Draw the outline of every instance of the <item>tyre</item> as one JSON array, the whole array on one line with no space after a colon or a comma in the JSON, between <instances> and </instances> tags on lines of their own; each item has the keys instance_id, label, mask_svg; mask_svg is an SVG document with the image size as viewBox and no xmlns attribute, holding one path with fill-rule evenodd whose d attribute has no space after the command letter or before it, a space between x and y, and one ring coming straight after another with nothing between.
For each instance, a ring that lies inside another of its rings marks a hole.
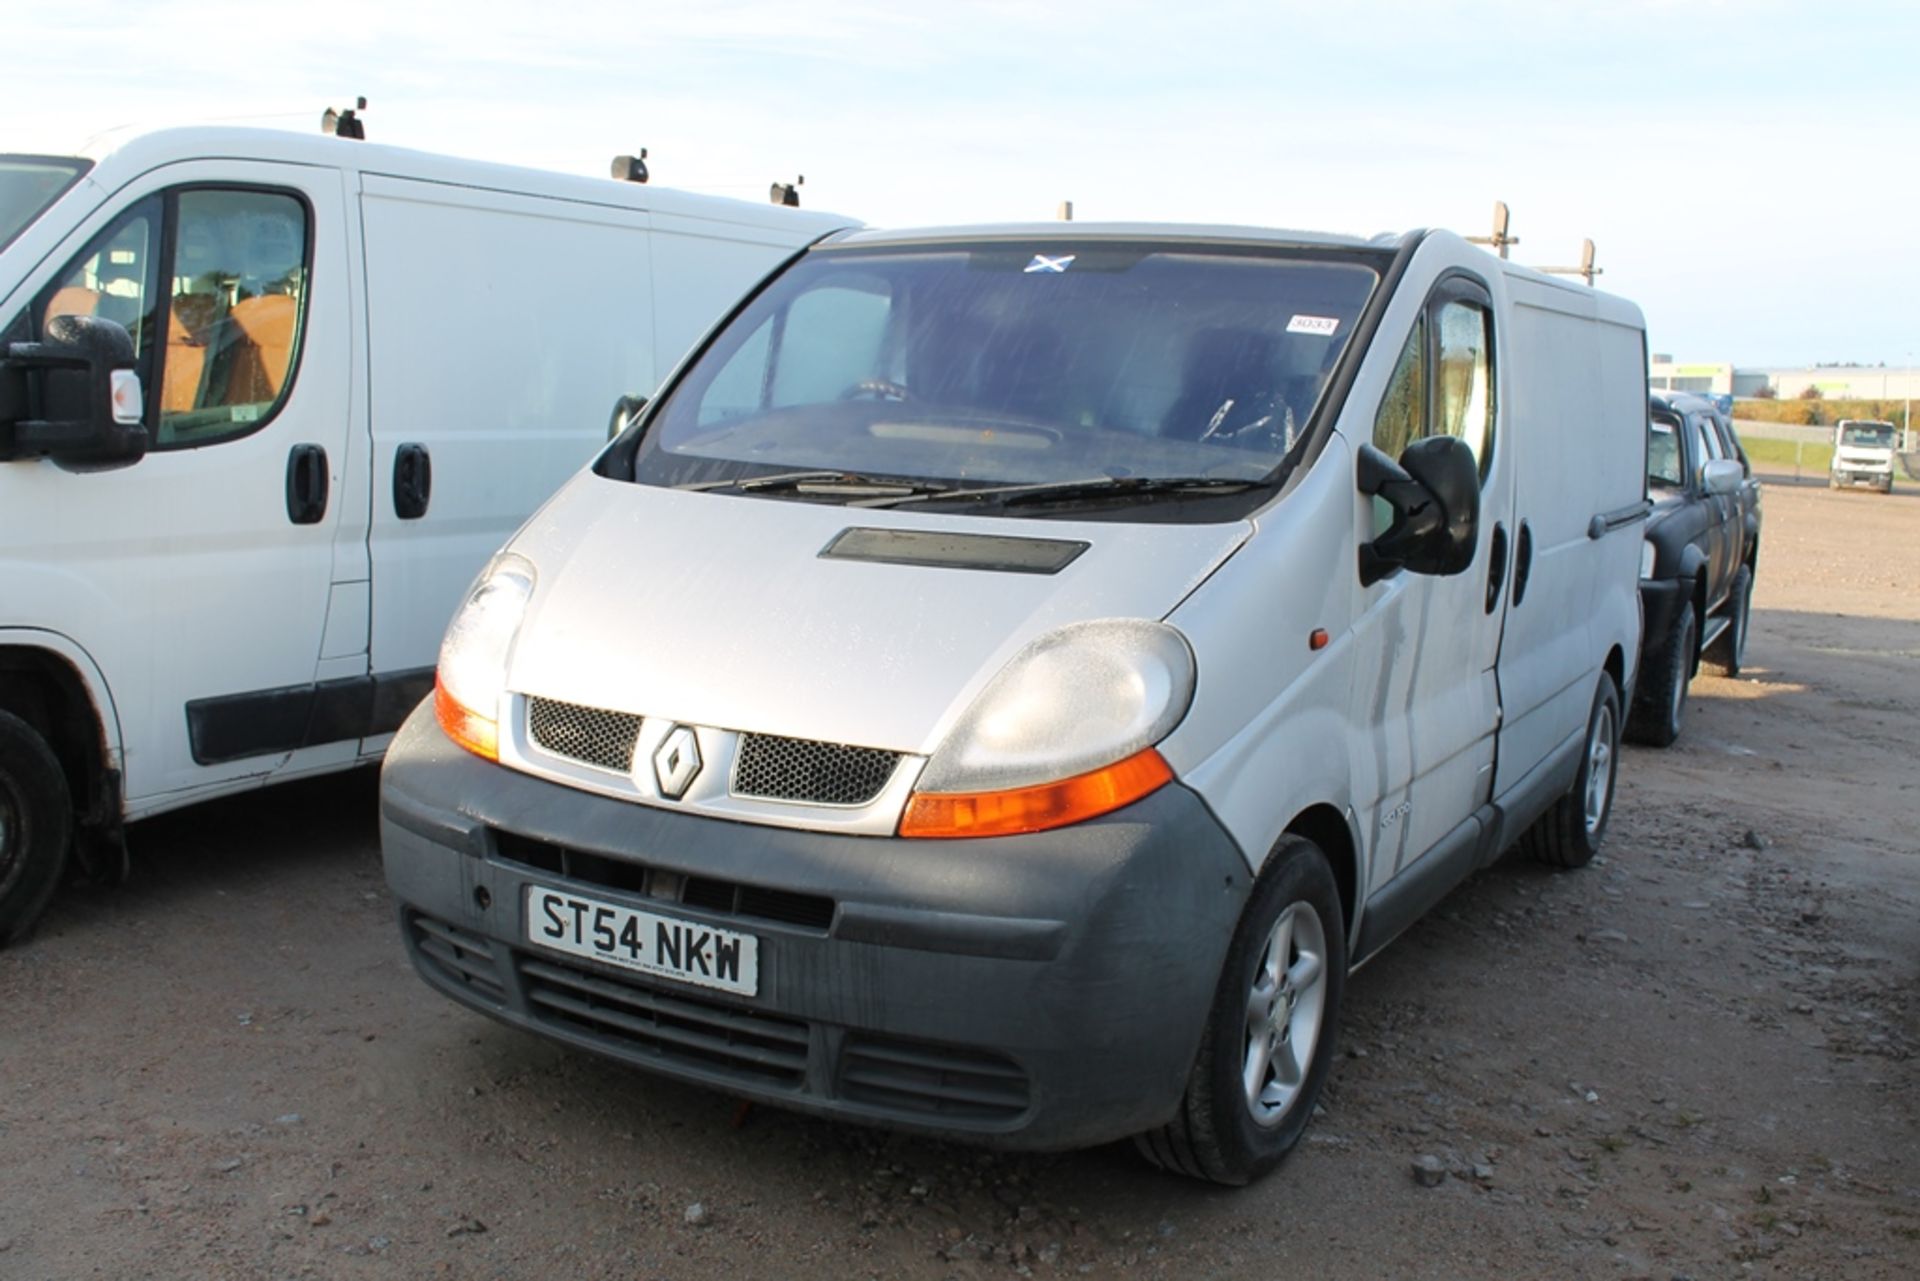
<instances>
[{"instance_id":1,"label":"tyre","mask_svg":"<svg viewBox=\"0 0 1920 1281\"><path fill-rule=\"evenodd\" d=\"M1893 481L1890 474L1882 483L1879 487L1879 492L1884 495L1891 495L1893 488Z\"/></svg>"},{"instance_id":2,"label":"tyre","mask_svg":"<svg viewBox=\"0 0 1920 1281\"><path fill-rule=\"evenodd\" d=\"M1666 748L1677 738L1682 727L1690 682L1696 664L1698 627L1694 606L1691 602L1683 604L1670 629L1665 643L1656 651L1643 656L1643 670L1624 735L1632 742Z\"/></svg>"},{"instance_id":3,"label":"tyre","mask_svg":"<svg viewBox=\"0 0 1920 1281\"><path fill-rule=\"evenodd\" d=\"M1149 1161L1171 1171L1223 1184L1243 1185L1274 1168L1294 1147L1309 1122L1331 1064L1347 966L1345 923L1337 886L1325 855L1311 841L1289 836L1277 848L1257 883L1232 941L1179 1112L1168 1125L1135 1138L1136 1146Z\"/></svg>"},{"instance_id":4,"label":"tyre","mask_svg":"<svg viewBox=\"0 0 1920 1281\"><path fill-rule=\"evenodd\" d=\"M30 930L58 885L67 858L73 818L67 781L56 758L38 733L19 717L0 711L0 946L20 939Z\"/></svg>"},{"instance_id":5,"label":"tyre","mask_svg":"<svg viewBox=\"0 0 1920 1281\"><path fill-rule=\"evenodd\" d=\"M1616 783L1619 734L1619 695L1611 677L1603 674L1592 705L1580 766L1571 789L1551 806L1520 839L1523 851L1536 861L1555 867L1571 869L1587 865L1604 840Z\"/></svg>"},{"instance_id":6,"label":"tyre","mask_svg":"<svg viewBox=\"0 0 1920 1281\"><path fill-rule=\"evenodd\" d=\"M1729 678L1740 674L1750 623L1751 599L1754 577L1752 567L1743 565L1736 574L1729 596L1731 610L1728 625L1702 655L1703 661Z\"/></svg>"}]
</instances>

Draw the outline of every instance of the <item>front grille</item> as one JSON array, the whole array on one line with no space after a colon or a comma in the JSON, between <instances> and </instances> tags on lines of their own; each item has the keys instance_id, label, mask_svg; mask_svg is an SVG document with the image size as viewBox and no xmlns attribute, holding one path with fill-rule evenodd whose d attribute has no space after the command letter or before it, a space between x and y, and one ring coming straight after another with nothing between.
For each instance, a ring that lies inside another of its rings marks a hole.
<instances>
[{"instance_id":1,"label":"front grille","mask_svg":"<svg viewBox=\"0 0 1920 1281\"><path fill-rule=\"evenodd\" d=\"M625 774L630 771L642 717L634 714L610 711L536 697L528 699L528 727L531 740L547 752L599 768Z\"/></svg>"},{"instance_id":2,"label":"front grille","mask_svg":"<svg viewBox=\"0 0 1920 1281\"><path fill-rule=\"evenodd\" d=\"M578 882L673 903L680 903L747 921L769 921L824 933L832 923L836 905L832 898L746 884L722 878L685 875L639 863L578 850L494 828L493 837L496 854L502 860Z\"/></svg>"},{"instance_id":3,"label":"front grille","mask_svg":"<svg viewBox=\"0 0 1920 1281\"><path fill-rule=\"evenodd\" d=\"M607 978L563 962L522 957L519 968L531 1010L539 1021L564 1027L606 1044L618 1053L751 1078L754 1082L797 1088L804 1084L809 1047L809 1026L803 1021L737 1008L678 993L669 993Z\"/></svg>"},{"instance_id":4,"label":"front grille","mask_svg":"<svg viewBox=\"0 0 1920 1281\"><path fill-rule=\"evenodd\" d=\"M1029 1080L1014 1062L996 1053L853 1032L845 1042L838 1074L838 1093L843 1098L904 1113L942 1119L988 1122L1014 1120L1029 1108Z\"/></svg>"},{"instance_id":5,"label":"front grille","mask_svg":"<svg viewBox=\"0 0 1920 1281\"><path fill-rule=\"evenodd\" d=\"M492 942L481 936L416 913L409 913L409 923L417 951L446 979L468 989L490 1006L503 1004L504 992L495 963Z\"/></svg>"},{"instance_id":6,"label":"front grille","mask_svg":"<svg viewBox=\"0 0 1920 1281\"><path fill-rule=\"evenodd\" d=\"M739 797L856 807L870 802L882 791L898 764L899 753L877 749L760 734L742 734L730 789Z\"/></svg>"}]
</instances>

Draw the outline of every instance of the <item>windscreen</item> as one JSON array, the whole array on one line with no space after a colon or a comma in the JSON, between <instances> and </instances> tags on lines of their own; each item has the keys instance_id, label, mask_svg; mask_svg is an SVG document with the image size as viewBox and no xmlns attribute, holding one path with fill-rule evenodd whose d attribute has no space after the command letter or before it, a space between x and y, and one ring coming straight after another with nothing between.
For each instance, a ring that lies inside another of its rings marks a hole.
<instances>
[{"instance_id":1,"label":"windscreen","mask_svg":"<svg viewBox=\"0 0 1920 1281\"><path fill-rule=\"evenodd\" d=\"M1134 246L1042 240L1016 245L817 251L796 263L743 309L660 407L636 458L635 479L652 484L717 486L733 479L808 469L914 479L960 487L1180 478L1251 482L1268 477L1302 438L1380 275L1359 253Z\"/></svg>"},{"instance_id":2,"label":"windscreen","mask_svg":"<svg viewBox=\"0 0 1920 1281\"><path fill-rule=\"evenodd\" d=\"M1892 448L1894 429L1891 424L1875 423L1857 423L1845 426L1842 431L1841 444L1848 446L1874 448Z\"/></svg>"},{"instance_id":3,"label":"windscreen","mask_svg":"<svg viewBox=\"0 0 1920 1281\"><path fill-rule=\"evenodd\" d=\"M5 248L87 170L87 162L76 159L44 157L0 156L0 251Z\"/></svg>"}]
</instances>

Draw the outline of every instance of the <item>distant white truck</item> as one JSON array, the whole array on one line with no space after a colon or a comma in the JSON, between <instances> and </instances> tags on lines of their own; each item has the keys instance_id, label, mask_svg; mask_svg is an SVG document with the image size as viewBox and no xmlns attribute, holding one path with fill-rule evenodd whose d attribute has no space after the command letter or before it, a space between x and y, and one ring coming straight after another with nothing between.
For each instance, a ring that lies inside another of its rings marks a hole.
<instances>
[{"instance_id":1,"label":"distant white truck","mask_svg":"<svg viewBox=\"0 0 1920 1281\"><path fill-rule=\"evenodd\" d=\"M1884 494L1891 493L1895 463L1896 429L1892 423L1874 420L1843 420L1835 426L1829 480L1830 488L1859 485L1872 487Z\"/></svg>"},{"instance_id":2,"label":"distant white truck","mask_svg":"<svg viewBox=\"0 0 1920 1281\"><path fill-rule=\"evenodd\" d=\"M410 708L429 690L439 639L468 582L510 533L605 441L616 400L650 391L687 348L765 274L848 219L615 181L510 168L322 136L192 127L117 140L81 156L0 155L0 944L24 931L45 904L72 849L99 871L122 863L121 822L279 780L346 768L377 756Z\"/></svg>"}]
</instances>

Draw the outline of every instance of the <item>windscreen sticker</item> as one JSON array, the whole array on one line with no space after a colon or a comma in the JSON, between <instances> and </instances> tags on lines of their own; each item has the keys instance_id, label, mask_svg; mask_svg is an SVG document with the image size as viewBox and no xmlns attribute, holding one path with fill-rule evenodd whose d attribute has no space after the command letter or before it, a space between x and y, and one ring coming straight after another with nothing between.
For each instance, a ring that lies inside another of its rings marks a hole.
<instances>
[{"instance_id":1,"label":"windscreen sticker","mask_svg":"<svg viewBox=\"0 0 1920 1281\"><path fill-rule=\"evenodd\" d=\"M1286 332L1326 336L1331 336L1336 332L1339 322L1338 318L1297 314L1291 317Z\"/></svg>"},{"instance_id":2,"label":"windscreen sticker","mask_svg":"<svg viewBox=\"0 0 1920 1281\"><path fill-rule=\"evenodd\" d=\"M1049 273L1064 273L1074 260L1077 255L1070 254L1057 257L1036 254L1031 261L1024 269L1024 274Z\"/></svg>"}]
</instances>

